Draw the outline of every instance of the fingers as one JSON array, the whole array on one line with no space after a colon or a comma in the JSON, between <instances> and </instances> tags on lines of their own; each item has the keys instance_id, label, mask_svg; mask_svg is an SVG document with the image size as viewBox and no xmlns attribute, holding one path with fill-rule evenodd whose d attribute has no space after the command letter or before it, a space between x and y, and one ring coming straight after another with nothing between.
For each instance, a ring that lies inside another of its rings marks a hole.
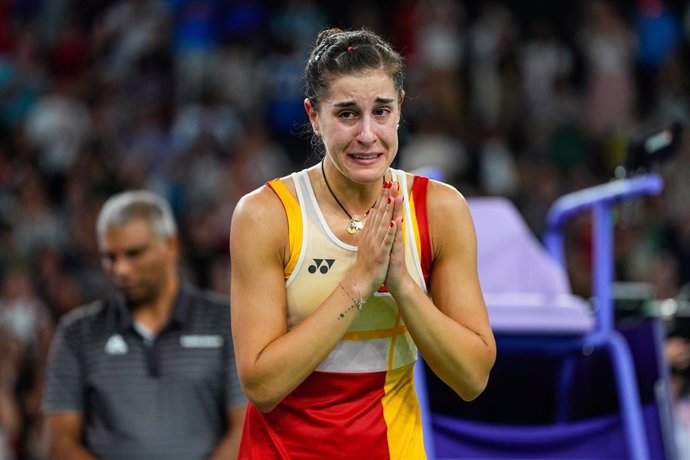
<instances>
[{"instance_id":1,"label":"fingers","mask_svg":"<svg viewBox=\"0 0 690 460\"><path fill-rule=\"evenodd\" d=\"M357 263L360 268L373 276L372 285L373 290L378 289L385 279L388 270L391 248L395 239L395 233L396 227L394 222L392 223L394 213L396 208L395 199L397 188L391 183L387 183L382 187L379 199L374 207L367 216L364 228L360 234L357 244L358 248Z\"/></svg>"},{"instance_id":2,"label":"fingers","mask_svg":"<svg viewBox=\"0 0 690 460\"><path fill-rule=\"evenodd\" d=\"M394 198L393 203L393 207L391 221L391 226L395 229L394 236L393 246L392 249L393 253L403 250L402 229L403 223L403 209L404 199L403 195L398 193Z\"/></svg>"},{"instance_id":3,"label":"fingers","mask_svg":"<svg viewBox=\"0 0 690 460\"><path fill-rule=\"evenodd\" d=\"M399 285L406 272L405 261L405 251L403 241L403 217L402 213L403 201L403 197L400 196L396 198L394 205L393 219L391 220L391 224L395 230L391 247L387 274L385 284L389 291L394 292L395 286Z\"/></svg>"},{"instance_id":4,"label":"fingers","mask_svg":"<svg viewBox=\"0 0 690 460\"><path fill-rule=\"evenodd\" d=\"M379 197L374 206L370 211L367 216L367 224L365 227L365 229L378 226L381 220L382 213L382 209L385 209L386 201L387 201L386 194L387 191L385 187L382 187L380 193Z\"/></svg>"},{"instance_id":5,"label":"fingers","mask_svg":"<svg viewBox=\"0 0 690 460\"><path fill-rule=\"evenodd\" d=\"M394 202L395 194L397 190L392 182L384 182L379 200L370 214L368 218L368 225L372 230L373 233L380 241L386 238L395 207Z\"/></svg>"},{"instance_id":6,"label":"fingers","mask_svg":"<svg viewBox=\"0 0 690 460\"><path fill-rule=\"evenodd\" d=\"M403 194L399 190L399 184L396 182L394 187L395 191L393 197L393 205L392 220L399 220L398 224L402 223L403 210L404 198Z\"/></svg>"},{"instance_id":7,"label":"fingers","mask_svg":"<svg viewBox=\"0 0 690 460\"><path fill-rule=\"evenodd\" d=\"M372 282L373 289L377 289L387 277L393 252L400 254L398 258L404 259L404 253L402 241L403 197L399 190L399 184L395 182L384 182L379 199L368 215L363 229L359 236L358 247L357 266L374 276ZM394 251L394 246L402 248ZM396 268L401 263L395 262Z\"/></svg>"},{"instance_id":8,"label":"fingers","mask_svg":"<svg viewBox=\"0 0 690 460\"><path fill-rule=\"evenodd\" d=\"M387 222L385 247L391 248L396 238L397 233L401 230L403 203L403 196L400 192L398 182L390 182L388 189L389 193L387 199L387 204L385 216L385 220L381 222Z\"/></svg>"},{"instance_id":9,"label":"fingers","mask_svg":"<svg viewBox=\"0 0 690 460\"><path fill-rule=\"evenodd\" d=\"M390 263L396 263L396 257L398 254L402 254L403 249L402 228L402 216L399 216L391 221L391 226L393 229L393 237L391 249L391 256Z\"/></svg>"}]
</instances>

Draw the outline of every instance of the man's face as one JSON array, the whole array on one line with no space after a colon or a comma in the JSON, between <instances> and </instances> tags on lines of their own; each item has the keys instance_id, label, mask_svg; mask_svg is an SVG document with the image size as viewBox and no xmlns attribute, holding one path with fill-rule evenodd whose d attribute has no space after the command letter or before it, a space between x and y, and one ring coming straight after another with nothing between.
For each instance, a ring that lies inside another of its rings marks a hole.
<instances>
[{"instance_id":1,"label":"man's face","mask_svg":"<svg viewBox=\"0 0 690 460\"><path fill-rule=\"evenodd\" d=\"M174 277L178 253L177 238L173 237L164 238L156 235L146 220L136 218L120 226L113 226L106 229L99 237L99 248L103 268L112 281L115 287L122 292L128 301L133 305L137 305L154 301L161 292L166 284Z\"/></svg>"}]
</instances>

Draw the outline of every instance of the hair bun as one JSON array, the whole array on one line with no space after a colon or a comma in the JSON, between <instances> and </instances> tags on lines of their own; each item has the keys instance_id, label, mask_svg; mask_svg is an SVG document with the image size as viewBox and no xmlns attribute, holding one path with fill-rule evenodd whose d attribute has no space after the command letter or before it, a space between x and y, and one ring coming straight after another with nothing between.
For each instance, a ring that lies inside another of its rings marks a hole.
<instances>
[{"instance_id":1,"label":"hair bun","mask_svg":"<svg viewBox=\"0 0 690 460\"><path fill-rule=\"evenodd\" d=\"M316 41L316 47L317 47L327 40L330 37L339 33L343 32L343 30L339 28L335 27L332 28L323 30L319 34Z\"/></svg>"}]
</instances>

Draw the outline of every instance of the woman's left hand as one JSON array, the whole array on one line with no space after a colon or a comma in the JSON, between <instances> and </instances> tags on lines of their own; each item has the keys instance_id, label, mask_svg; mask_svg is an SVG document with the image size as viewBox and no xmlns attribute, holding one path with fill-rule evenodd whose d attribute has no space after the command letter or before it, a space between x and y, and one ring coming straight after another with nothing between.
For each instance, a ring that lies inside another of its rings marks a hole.
<instances>
[{"instance_id":1,"label":"woman's left hand","mask_svg":"<svg viewBox=\"0 0 690 460\"><path fill-rule=\"evenodd\" d=\"M411 280L406 267L405 258L405 252L402 235L403 217L403 195L399 190L400 184L396 181L393 186L396 190L394 201L394 208L391 221L395 227L395 238L391 250L388 270L384 285L393 296L400 289L406 281Z\"/></svg>"}]
</instances>

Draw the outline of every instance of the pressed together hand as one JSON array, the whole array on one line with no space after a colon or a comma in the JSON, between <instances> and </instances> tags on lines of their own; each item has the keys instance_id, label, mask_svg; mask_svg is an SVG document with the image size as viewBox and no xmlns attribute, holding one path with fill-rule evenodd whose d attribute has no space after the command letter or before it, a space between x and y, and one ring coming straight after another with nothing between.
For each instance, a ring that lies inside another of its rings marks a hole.
<instances>
[{"instance_id":1,"label":"pressed together hand","mask_svg":"<svg viewBox=\"0 0 690 460\"><path fill-rule=\"evenodd\" d=\"M399 191L399 183L385 181L379 199L368 217L367 222L359 238L357 260L352 270L353 275L356 279L365 280L363 284L363 293L366 297L376 290L383 284L397 284L404 276L408 276L405 266L402 238L402 224L403 196Z\"/></svg>"}]
</instances>

